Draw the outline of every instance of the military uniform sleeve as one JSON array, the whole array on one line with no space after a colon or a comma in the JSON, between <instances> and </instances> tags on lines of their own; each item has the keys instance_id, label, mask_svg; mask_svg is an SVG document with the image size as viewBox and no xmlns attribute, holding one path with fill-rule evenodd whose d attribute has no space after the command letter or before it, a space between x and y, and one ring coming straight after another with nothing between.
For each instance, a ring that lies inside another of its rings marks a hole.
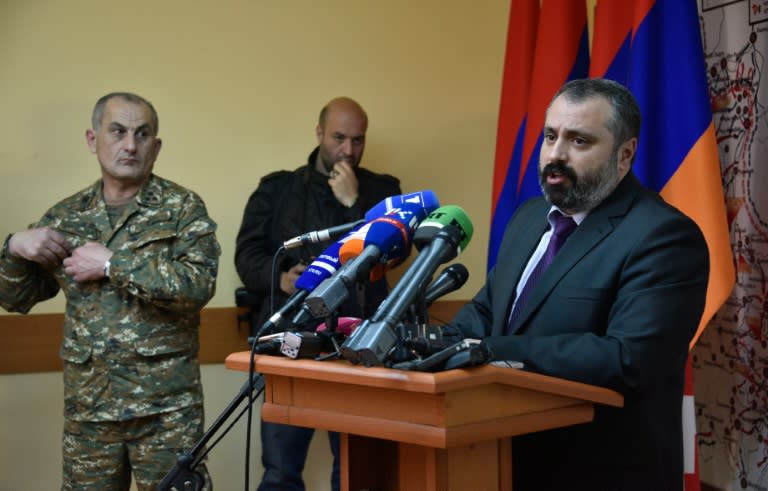
<instances>
[{"instance_id":1,"label":"military uniform sleeve","mask_svg":"<svg viewBox=\"0 0 768 491\"><path fill-rule=\"evenodd\" d=\"M216 224L209 216L202 200L195 194L190 192L184 199L176 230L153 229L150 224L146 245L138 249L118 249L110 260L110 282L115 286L125 290L132 295L161 308L179 312L197 312L212 298L215 291L215 283L221 250L215 235Z\"/></svg>"},{"instance_id":2,"label":"military uniform sleeve","mask_svg":"<svg viewBox=\"0 0 768 491\"><path fill-rule=\"evenodd\" d=\"M52 273L47 272L37 264L11 254L8 249L9 235L4 242L0 254L0 305L9 312L27 313L37 303L53 297L58 293L59 287Z\"/></svg>"}]
</instances>

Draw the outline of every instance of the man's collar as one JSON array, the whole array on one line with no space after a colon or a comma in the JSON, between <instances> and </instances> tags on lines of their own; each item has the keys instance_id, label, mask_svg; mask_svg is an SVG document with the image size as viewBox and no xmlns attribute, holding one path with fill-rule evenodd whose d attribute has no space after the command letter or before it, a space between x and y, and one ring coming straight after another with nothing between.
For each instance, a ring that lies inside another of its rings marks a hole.
<instances>
[{"instance_id":1,"label":"man's collar","mask_svg":"<svg viewBox=\"0 0 768 491\"><path fill-rule=\"evenodd\" d=\"M549 218L550 214L555 210L559 212L565 216L569 216L574 219L577 225L581 224L586 217L589 213L589 211L585 211L579 212L573 214L569 214L564 211L558 207L554 205L552 205L548 213L548 219L551 225L551 221Z\"/></svg>"}]
</instances>

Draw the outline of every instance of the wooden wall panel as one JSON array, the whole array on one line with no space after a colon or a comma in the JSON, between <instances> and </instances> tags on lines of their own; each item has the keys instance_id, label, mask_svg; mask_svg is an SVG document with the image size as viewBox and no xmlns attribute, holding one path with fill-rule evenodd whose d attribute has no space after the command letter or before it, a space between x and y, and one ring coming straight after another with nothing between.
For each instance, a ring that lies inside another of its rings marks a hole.
<instances>
[{"instance_id":1,"label":"wooden wall panel","mask_svg":"<svg viewBox=\"0 0 768 491\"><path fill-rule=\"evenodd\" d=\"M12 314L0 316L0 374L61 371L62 365L58 353L62 338L63 314L38 314L20 315ZM205 308L201 314L200 340L201 344L200 359L201 363L223 363L227 355L233 352L249 350L247 337L249 333L247 323L238 323L238 314L243 312L234 307ZM461 301L444 301L433 304L430 309L430 316L436 324L446 323L465 302Z\"/></svg>"}]
</instances>

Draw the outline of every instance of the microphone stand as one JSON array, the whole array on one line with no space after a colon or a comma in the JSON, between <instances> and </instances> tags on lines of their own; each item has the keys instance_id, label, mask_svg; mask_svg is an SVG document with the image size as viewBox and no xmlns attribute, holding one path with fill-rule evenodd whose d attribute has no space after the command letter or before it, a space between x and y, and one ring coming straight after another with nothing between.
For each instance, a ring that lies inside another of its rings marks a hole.
<instances>
[{"instance_id":1,"label":"microphone stand","mask_svg":"<svg viewBox=\"0 0 768 491\"><path fill-rule=\"evenodd\" d=\"M156 489L160 491L201 491L205 483L202 475L194 469L203 459L210 449L201 454L207 443L211 439L243 401L248 399L248 408L252 405L253 401L260 395L264 388L264 379L262 374L255 378L249 378L240 390L236 397L232 400L190 452L180 455L174 468L165 476ZM242 415L244 411L229 425L224 434L226 434ZM217 440L211 448L219 441Z\"/></svg>"}]
</instances>

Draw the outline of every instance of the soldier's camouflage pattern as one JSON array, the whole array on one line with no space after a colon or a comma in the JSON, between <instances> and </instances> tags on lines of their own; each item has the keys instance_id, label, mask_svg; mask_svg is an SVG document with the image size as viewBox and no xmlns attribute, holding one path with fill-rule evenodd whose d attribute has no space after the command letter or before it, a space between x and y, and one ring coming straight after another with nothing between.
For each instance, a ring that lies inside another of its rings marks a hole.
<instances>
[{"instance_id":1,"label":"soldier's camouflage pattern","mask_svg":"<svg viewBox=\"0 0 768 491\"><path fill-rule=\"evenodd\" d=\"M54 297L61 288L66 296L64 338L60 353L64 361L65 417L73 421L121 421L203 404L198 360L200 311L214 294L220 248L215 236L216 224L209 218L203 201L194 193L172 182L152 175L148 183L128 206L114 228L110 224L99 181L88 188L56 204L33 227L47 226L64 234L73 249L90 241L100 242L113 251L109 279L77 283L65 274L61 266L47 272L37 264L7 254L7 241L0 257L0 303L6 310L27 313L35 303Z\"/></svg>"}]
</instances>

